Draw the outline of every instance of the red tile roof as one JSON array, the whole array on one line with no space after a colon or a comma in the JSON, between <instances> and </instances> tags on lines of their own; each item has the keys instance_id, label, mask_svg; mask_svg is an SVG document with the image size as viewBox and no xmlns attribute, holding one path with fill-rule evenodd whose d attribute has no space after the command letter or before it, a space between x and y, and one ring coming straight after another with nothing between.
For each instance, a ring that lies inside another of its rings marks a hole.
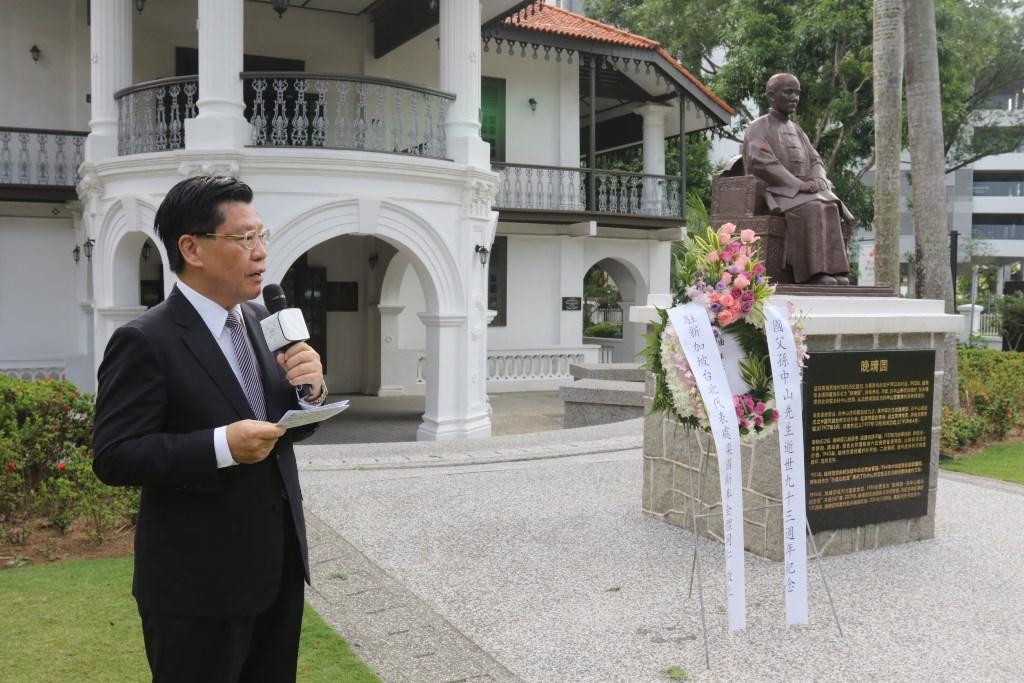
<instances>
[{"instance_id":1,"label":"red tile roof","mask_svg":"<svg viewBox=\"0 0 1024 683\"><path fill-rule=\"evenodd\" d=\"M620 46L650 50L655 52L667 61L669 65L689 80L702 92L731 115L735 114L735 110L706 86L668 53L657 41L623 30L611 25L547 4L539 0L528 11L518 12L507 17L501 22L507 26Z\"/></svg>"}]
</instances>

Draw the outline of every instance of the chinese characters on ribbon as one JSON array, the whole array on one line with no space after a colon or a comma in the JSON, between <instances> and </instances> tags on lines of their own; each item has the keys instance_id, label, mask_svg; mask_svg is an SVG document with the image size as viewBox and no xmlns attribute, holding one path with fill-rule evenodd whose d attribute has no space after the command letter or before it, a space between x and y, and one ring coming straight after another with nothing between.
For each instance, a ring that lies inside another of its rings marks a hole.
<instances>
[{"instance_id":1,"label":"chinese characters on ribbon","mask_svg":"<svg viewBox=\"0 0 1024 683\"><path fill-rule=\"evenodd\" d=\"M806 542L806 521L803 422L799 365L792 329L785 309L767 306L765 310L767 335L776 401L780 416L778 425L782 487L784 567L784 589L788 624L808 624Z\"/></svg>"},{"instance_id":2,"label":"chinese characters on ribbon","mask_svg":"<svg viewBox=\"0 0 1024 683\"><path fill-rule=\"evenodd\" d=\"M733 631L744 630L746 623L743 507L739 426L725 369L706 309L702 304L688 303L669 310L668 316L678 336L687 361L693 370L709 421L717 453L722 505L729 630Z\"/></svg>"}]
</instances>

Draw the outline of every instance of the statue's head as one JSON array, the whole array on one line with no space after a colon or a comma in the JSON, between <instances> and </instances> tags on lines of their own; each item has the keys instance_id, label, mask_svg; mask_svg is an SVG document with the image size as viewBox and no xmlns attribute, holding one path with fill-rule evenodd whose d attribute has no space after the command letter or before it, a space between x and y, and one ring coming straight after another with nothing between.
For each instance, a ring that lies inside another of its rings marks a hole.
<instances>
[{"instance_id":1,"label":"statue's head","mask_svg":"<svg viewBox=\"0 0 1024 683\"><path fill-rule=\"evenodd\" d=\"M801 89L799 80L791 74L785 73L779 73L770 77L766 85L766 96L769 101L771 108L787 115L794 113L800 100Z\"/></svg>"}]
</instances>

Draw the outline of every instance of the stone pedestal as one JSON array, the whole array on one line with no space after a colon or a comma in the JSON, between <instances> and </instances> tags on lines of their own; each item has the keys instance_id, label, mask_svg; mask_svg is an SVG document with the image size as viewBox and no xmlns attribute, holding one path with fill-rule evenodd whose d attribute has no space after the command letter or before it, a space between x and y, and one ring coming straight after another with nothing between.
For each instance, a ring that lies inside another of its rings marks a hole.
<instances>
[{"instance_id":1,"label":"stone pedestal","mask_svg":"<svg viewBox=\"0 0 1024 683\"><path fill-rule=\"evenodd\" d=\"M791 302L802 317L811 355L817 351L933 349L936 354L928 503L926 516L815 533L815 541L823 555L841 554L934 537L935 508L943 367L944 334L960 330L960 316L945 315L942 301L877 298L775 296L771 303ZM688 529L693 529L693 516L721 510L717 462L711 435L684 427L665 415L648 413L654 384L650 376L646 383L642 506L643 512ZM775 561L783 558L780 504L781 485L777 431L743 447L741 454L744 498L745 546L749 552ZM630 319L637 322L657 320L654 305L667 306L664 295L656 295L648 306L631 308ZM698 520L699 534L721 541L722 517L715 515Z\"/></svg>"}]
</instances>

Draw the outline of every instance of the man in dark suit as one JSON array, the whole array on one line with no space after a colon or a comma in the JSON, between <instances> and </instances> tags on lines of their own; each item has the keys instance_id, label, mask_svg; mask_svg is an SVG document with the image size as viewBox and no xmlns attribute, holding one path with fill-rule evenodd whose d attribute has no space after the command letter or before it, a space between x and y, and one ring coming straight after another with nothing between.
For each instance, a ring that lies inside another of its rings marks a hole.
<instances>
[{"instance_id":1,"label":"man in dark suit","mask_svg":"<svg viewBox=\"0 0 1024 683\"><path fill-rule=\"evenodd\" d=\"M142 486L136 539L133 590L140 612L147 655L155 681L294 681L308 558L300 489L292 443L313 430L287 430L274 424L286 410L323 402L326 393L319 354L302 342L275 356L268 350L259 323L267 309L248 301L260 295L269 237L251 203L252 189L234 178L203 176L186 179L167 192L154 223L179 282L165 301L114 332L99 369L94 440L94 471L108 485ZM310 402L300 401L295 388L306 383L314 388Z\"/></svg>"}]
</instances>

